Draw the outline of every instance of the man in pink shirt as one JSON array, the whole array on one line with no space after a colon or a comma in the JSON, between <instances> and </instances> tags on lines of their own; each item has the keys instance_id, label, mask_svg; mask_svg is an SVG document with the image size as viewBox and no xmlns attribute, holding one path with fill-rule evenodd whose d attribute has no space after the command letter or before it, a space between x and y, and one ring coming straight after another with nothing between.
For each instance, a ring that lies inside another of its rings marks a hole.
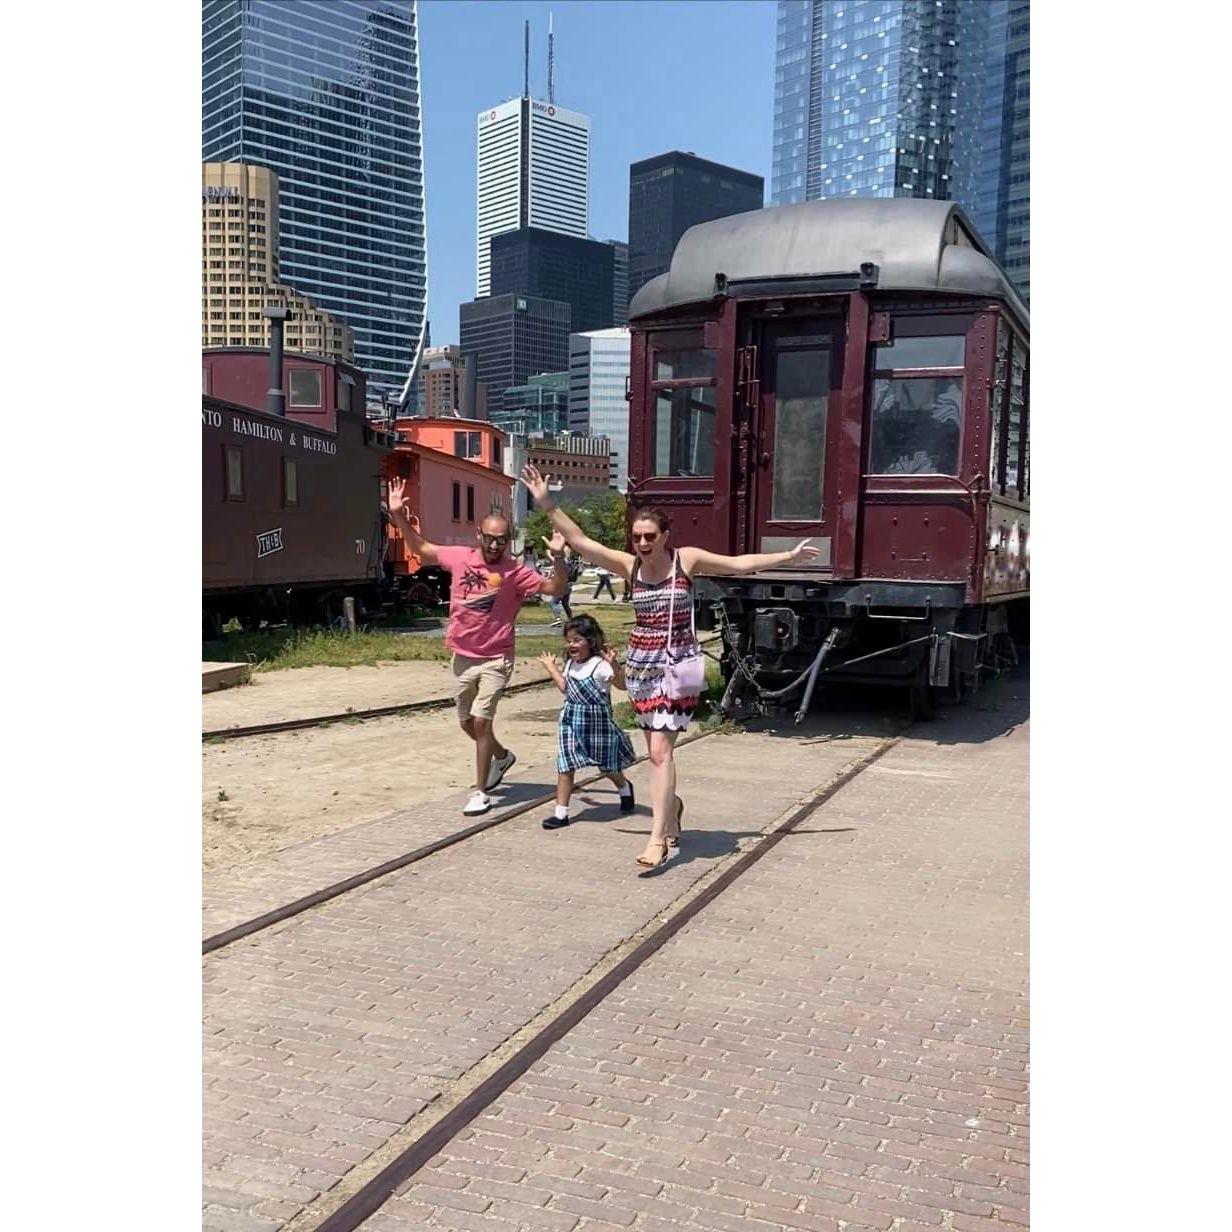
<instances>
[{"instance_id":1,"label":"man in pink shirt","mask_svg":"<svg viewBox=\"0 0 1232 1232\"><path fill-rule=\"evenodd\" d=\"M496 739L493 726L497 705L513 673L515 647L515 622L522 603L533 594L562 595L568 584L564 537L557 531L548 542L553 561L553 574L546 579L533 569L512 560L507 551L511 536L509 521L499 514L488 515L477 530L478 547L438 546L428 542L415 530L404 502L404 480L394 477L389 484L388 512L411 550L425 564L435 564L451 573L450 609L445 645L453 652L452 665L460 726L476 744L476 788L463 810L468 817L486 813L492 805L490 794L517 758Z\"/></svg>"}]
</instances>

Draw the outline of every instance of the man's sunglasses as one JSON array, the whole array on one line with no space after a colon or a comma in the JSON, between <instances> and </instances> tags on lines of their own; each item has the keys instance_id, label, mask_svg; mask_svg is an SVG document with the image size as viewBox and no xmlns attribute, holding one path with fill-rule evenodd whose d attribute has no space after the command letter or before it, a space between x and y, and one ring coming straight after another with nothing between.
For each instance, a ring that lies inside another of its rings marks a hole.
<instances>
[{"instance_id":1,"label":"man's sunglasses","mask_svg":"<svg viewBox=\"0 0 1232 1232\"><path fill-rule=\"evenodd\" d=\"M486 544L493 546L506 546L510 541L510 536L493 536L481 532L481 537Z\"/></svg>"}]
</instances>

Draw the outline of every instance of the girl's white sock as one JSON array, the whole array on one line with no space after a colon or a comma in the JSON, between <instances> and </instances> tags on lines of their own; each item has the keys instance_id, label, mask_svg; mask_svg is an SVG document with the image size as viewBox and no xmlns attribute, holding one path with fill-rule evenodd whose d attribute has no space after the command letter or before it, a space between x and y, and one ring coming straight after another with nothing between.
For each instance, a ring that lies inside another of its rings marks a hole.
<instances>
[{"instance_id":1,"label":"girl's white sock","mask_svg":"<svg viewBox=\"0 0 1232 1232\"><path fill-rule=\"evenodd\" d=\"M622 797L626 797L632 794L633 789L630 781L626 779L623 785L618 788L619 793Z\"/></svg>"},{"instance_id":2,"label":"girl's white sock","mask_svg":"<svg viewBox=\"0 0 1232 1232\"><path fill-rule=\"evenodd\" d=\"M569 813L568 806L557 804L555 807L555 815L556 819L563 820L568 818Z\"/></svg>"}]
</instances>

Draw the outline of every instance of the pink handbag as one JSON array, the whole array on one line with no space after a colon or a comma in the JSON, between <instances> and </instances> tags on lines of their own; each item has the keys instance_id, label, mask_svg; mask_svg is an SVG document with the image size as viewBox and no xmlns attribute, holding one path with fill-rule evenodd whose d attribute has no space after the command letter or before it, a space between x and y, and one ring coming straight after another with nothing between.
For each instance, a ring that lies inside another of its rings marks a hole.
<instances>
[{"instance_id":1,"label":"pink handbag","mask_svg":"<svg viewBox=\"0 0 1232 1232\"><path fill-rule=\"evenodd\" d=\"M663 684L665 696L672 700L686 700L699 698L705 684L705 662L696 638L692 603L690 601L690 629L693 640L692 648L679 655L674 654L671 643L676 589L677 554L673 553L669 606L668 641L666 649L667 662L665 667Z\"/></svg>"}]
</instances>

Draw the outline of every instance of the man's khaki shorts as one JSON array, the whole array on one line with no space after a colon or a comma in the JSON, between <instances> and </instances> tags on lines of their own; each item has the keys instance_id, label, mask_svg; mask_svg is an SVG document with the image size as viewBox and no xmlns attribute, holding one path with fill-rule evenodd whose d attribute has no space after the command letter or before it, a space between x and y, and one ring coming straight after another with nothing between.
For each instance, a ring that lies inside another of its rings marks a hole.
<instances>
[{"instance_id":1,"label":"man's khaki shorts","mask_svg":"<svg viewBox=\"0 0 1232 1232\"><path fill-rule=\"evenodd\" d=\"M513 658L478 659L455 653L452 660L452 669L455 681L455 695L460 723L472 716L490 721L494 718L497 705L512 675L514 664Z\"/></svg>"}]
</instances>

